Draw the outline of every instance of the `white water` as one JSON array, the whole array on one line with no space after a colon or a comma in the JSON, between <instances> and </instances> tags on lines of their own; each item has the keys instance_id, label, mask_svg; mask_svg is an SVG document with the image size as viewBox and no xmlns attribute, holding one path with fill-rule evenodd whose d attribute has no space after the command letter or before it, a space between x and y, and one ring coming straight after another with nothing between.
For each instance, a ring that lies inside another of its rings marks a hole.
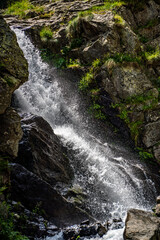
<instances>
[{"instance_id":1,"label":"white water","mask_svg":"<svg viewBox=\"0 0 160 240\"><path fill-rule=\"evenodd\" d=\"M75 171L75 183L81 186L85 191L89 197L88 202L88 207L93 214L101 220L105 220L109 216L112 218L120 218L125 219L127 209L132 208L150 209L156 194L154 184L147 175L145 166L141 164L136 155L129 149L114 143L108 141L109 137L106 136L111 133L107 132L102 134L105 137L101 137L101 132L99 130L99 126L94 125L91 119L83 109L82 100L73 86L73 82L67 82L67 78L63 80L64 76L58 78L55 70L50 68L46 63L42 62L39 52L21 30L15 29L19 44L29 64L29 81L19 88L16 92L20 112L29 112L41 116L49 122L55 132L60 138L64 145L71 150L71 162ZM123 229L111 229L102 239L123 240Z\"/></svg>"}]
</instances>

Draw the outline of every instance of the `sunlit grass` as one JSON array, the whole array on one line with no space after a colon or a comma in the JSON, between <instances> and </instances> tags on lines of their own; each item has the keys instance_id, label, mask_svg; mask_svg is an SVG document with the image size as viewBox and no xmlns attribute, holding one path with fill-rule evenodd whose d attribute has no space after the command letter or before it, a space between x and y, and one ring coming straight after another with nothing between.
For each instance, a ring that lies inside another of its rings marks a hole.
<instances>
[{"instance_id":1,"label":"sunlit grass","mask_svg":"<svg viewBox=\"0 0 160 240\"><path fill-rule=\"evenodd\" d=\"M45 9L41 6L35 6L28 1L30 0L21 0L23 1L13 3L13 4L6 9L5 14L17 15L18 16L21 18L25 18L27 13L28 13L29 10L33 10L38 13L42 13L44 10Z\"/></svg>"},{"instance_id":2,"label":"sunlit grass","mask_svg":"<svg viewBox=\"0 0 160 240\"><path fill-rule=\"evenodd\" d=\"M153 52L154 51L150 52L145 52L145 56L148 61L154 60L155 59L160 58L160 49L158 48Z\"/></svg>"},{"instance_id":3,"label":"sunlit grass","mask_svg":"<svg viewBox=\"0 0 160 240\"><path fill-rule=\"evenodd\" d=\"M48 40L52 38L53 34L52 29L51 31L50 27L43 27L41 31L40 32L40 36L42 40L44 39Z\"/></svg>"},{"instance_id":4,"label":"sunlit grass","mask_svg":"<svg viewBox=\"0 0 160 240\"><path fill-rule=\"evenodd\" d=\"M119 15L117 13L114 17L115 20L117 24L118 24L122 26L126 25L125 24L125 20Z\"/></svg>"}]
</instances>

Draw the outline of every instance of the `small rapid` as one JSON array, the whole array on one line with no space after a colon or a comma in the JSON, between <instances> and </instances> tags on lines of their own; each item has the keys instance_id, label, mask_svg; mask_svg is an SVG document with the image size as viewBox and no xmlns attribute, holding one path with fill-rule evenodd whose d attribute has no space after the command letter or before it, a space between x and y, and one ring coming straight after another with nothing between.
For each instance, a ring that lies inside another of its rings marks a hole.
<instances>
[{"instance_id":1,"label":"small rapid","mask_svg":"<svg viewBox=\"0 0 160 240\"><path fill-rule=\"evenodd\" d=\"M60 139L65 147L67 147L72 165L75 173L75 180L74 184L82 187L87 195L87 207L92 214L102 222L109 218L120 218L124 221L127 209L132 208L151 209L156 197L156 190L155 185L150 176L149 171L144 163L141 163L136 153L128 146L113 139L112 132L108 128L104 130L99 124L90 117L85 109L85 103L78 91L74 81L67 81L66 77L62 75L58 75L56 69L52 68L41 60L40 53L34 46L22 30L18 29L14 29L19 45L23 51L29 65L29 81L24 84L15 92L18 103L18 110L21 112L29 112L41 116L50 123L55 133ZM111 229L102 239L123 240L123 228L118 229Z\"/></svg>"}]
</instances>

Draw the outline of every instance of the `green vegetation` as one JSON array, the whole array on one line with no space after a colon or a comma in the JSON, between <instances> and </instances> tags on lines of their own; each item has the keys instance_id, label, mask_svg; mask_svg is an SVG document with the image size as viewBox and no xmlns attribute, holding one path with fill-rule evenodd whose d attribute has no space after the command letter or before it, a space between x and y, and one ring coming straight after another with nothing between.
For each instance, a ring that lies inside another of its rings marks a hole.
<instances>
[{"instance_id":1,"label":"green vegetation","mask_svg":"<svg viewBox=\"0 0 160 240\"><path fill-rule=\"evenodd\" d=\"M145 58L149 61L150 61L160 58L160 49L159 48L155 48L157 49L147 52L148 51L144 52L145 56Z\"/></svg>"},{"instance_id":2,"label":"green vegetation","mask_svg":"<svg viewBox=\"0 0 160 240\"><path fill-rule=\"evenodd\" d=\"M39 14L39 18L45 19L46 18L50 18L54 13L54 11L49 11L51 12L43 13L40 15Z\"/></svg>"},{"instance_id":3,"label":"green vegetation","mask_svg":"<svg viewBox=\"0 0 160 240\"><path fill-rule=\"evenodd\" d=\"M50 53L52 52L48 49L41 49L41 56L42 60L48 63L53 65L58 68L65 68L66 66L66 60L64 55Z\"/></svg>"},{"instance_id":4,"label":"green vegetation","mask_svg":"<svg viewBox=\"0 0 160 240\"><path fill-rule=\"evenodd\" d=\"M142 148L137 148L138 152L139 150L139 155L142 160L146 160L153 159L154 158L153 154L146 151Z\"/></svg>"},{"instance_id":5,"label":"green vegetation","mask_svg":"<svg viewBox=\"0 0 160 240\"><path fill-rule=\"evenodd\" d=\"M43 216L47 215L46 214L43 208L42 207L42 202L38 202L32 211L33 213Z\"/></svg>"},{"instance_id":6,"label":"green vegetation","mask_svg":"<svg viewBox=\"0 0 160 240\"><path fill-rule=\"evenodd\" d=\"M115 21L118 25L124 26L125 25L125 21L120 15L116 14L114 17Z\"/></svg>"},{"instance_id":7,"label":"green vegetation","mask_svg":"<svg viewBox=\"0 0 160 240\"><path fill-rule=\"evenodd\" d=\"M107 61L112 60L116 63L131 62L136 62L140 64L141 64L142 60L142 57L140 56L136 56L132 54L117 53L113 55L109 55L105 56L103 61Z\"/></svg>"},{"instance_id":8,"label":"green vegetation","mask_svg":"<svg viewBox=\"0 0 160 240\"><path fill-rule=\"evenodd\" d=\"M76 39L81 38L81 32L79 31L80 29L80 25L82 20L85 19L86 21L90 21L92 19L93 15L92 13L88 13L84 11L85 12L80 12L77 17L76 17L68 23L68 25L66 29L66 31L68 39Z\"/></svg>"},{"instance_id":9,"label":"green vegetation","mask_svg":"<svg viewBox=\"0 0 160 240\"><path fill-rule=\"evenodd\" d=\"M50 40L52 38L53 34L52 30L50 29L51 28L46 26L42 28L40 32L40 36L42 41Z\"/></svg>"},{"instance_id":10,"label":"green vegetation","mask_svg":"<svg viewBox=\"0 0 160 240\"><path fill-rule=\"evenodd\" d=\"M17 231L15 231L14 226L14 214L10 212L10 207L5 201L1 203L0 204L0 235L0 239L7 240L30 240L27 237L23 236Z\"/></svg>"},{"instance_id":11,"label":"green vegetation","mask_svg":"<svg viewBox=\"0 0 160 240\"><path fill-rule=\"evenodd\" d=\"M142 35L138 34L138 35L140 42L144 44L148 42L150 40L148 38Z\"/></svg>"},{"instance_id":12,"label":"green vegetation","mask_svg":"<svg viewBox=\"0 0 160 240\"><path fill-rule=\"evenodd\" d=\"M69 59L69 64L68 62L67 68L77 68L81 67L80 63L78 59L72 60L74 59Z\"/></svg>"},{"instance_id":13,"label":"green vegetation","mask_svg":"<svg viewBox=\"0 0 160 240\"><path fill-rule=\"evenodd\" d=\"M145 95L136 95L128 98L124 100L120 103L116 104L112 104L112 107L115 108L117 107L118 108L120 113L118 116L126 123L130 130L132 139L134 140L136 145L137 145L138 141L138 138L140 130L143 124L143 121L132 121L131 118L132 112L136 111L137 107L140 107L144 112L150 109L154 109L157 105L158 103L158 99L154 96L152 94L149 94Z\"/></svg>"},{"instance_id":14,"label":"green vegetation","mask_svg":"<svg viewBox=\"0 0 160 240\"><path fill-rule=\"evenodd\" d=\"M104 0L103 5L98 6L94 6L92 7L88 10L82 11L84 12L79 12L77 17L76 17L70 21L68 25L66 30L67 36L69 39L76 38L80 38L81 36L80 29L80 25L82 20L85 19L85 21L89 21L93 18L93 14L95 13L102 14L107 12L105 11L111 10L117 7L119 7L125 4L124 1L116 0L118 1L112 0ZM117 21L117 23L125 24L123 23L125 22L121 16L116 14L115 16L115 20Z\"/></svg>"},{"instance_id":15,"label":"green vegetation","mask_svg":"<svg viewBox=\"0 0 160 240\"><path fill-rule=\"evenodd\" d=\"M103 107L98 104L94 101L90 107L89 108L89 113L93 114L96 119L106 120L106 116L104 115L102 111Z\"/></svg>"},{"instance_id":16,"label":"green vegetation","mask_svg":"<svg viewBox=\"0 0 160 240\"><path fill-rule=\"evenodd\" d=\"M82 91L86 91L90 86L92 82L92 88L94 84L95 86L97 85L95 80L94 78L101 65L101 61L98 59L97 59L93 61L92 65L89 70L85 75L80 81L79 84L79 89Z\"/></svg>"},{"instance_id":17,"label":"green vegetation","mask_svg":"<svg viewBox=\"0 0 160 240\"><path fill-rule=\"evenodd\" d=\"M94 60L89 70L81 80L80 79L79 85L79 89L84 92L88 91L89 94L91 98L92 102L91 106L89 108L89 113L93 114L96 119L106 120L106 117L102 111L103 109L103 107L98 104L98 102L100 90L98 87L98 83L96 81L95 76L99 70L99 69L102 64L103 63L99 60L101 59L97 59L95 60ZM91 90L91 86L96 88L92 88Z\"/></svg>"},{"instance_id":18,"label":"green vegetation","mask_svg":"<svg viewBox=\"0 0 160 240\"><path fill-rule=\"evenodd\" d=\"M1 202L0 203L0 239L7 240L30 240L27 237L23 236L17 231L15 231L14 220L14 213L11 212L11 208L9 204L5 201ZM6 188L5 187L1 187L0 190L0 196Z\"/></svg>"},{"instance_id":19,"label":"green vegetation","mask_svg":"<svg viewBox=\"0 0 160 240\"><path fill-rule=\"evenodd\" d=\"M42 6L35 6L28 1L30 0L21 0L23 1L18 1L12 4L6 9L5 14L7 14L16 15L20 17L18 18L27 18L27 15L30 10L35 11L35 12L40 14L43 13L44 9Z\"/></svg>"},{"instance_id":20,"label":"green vegetation","mask_svg":"<svg viewBox=\"0 0 160 240\"><path fill-rule=\"evenodd\" d=\"M104 1L103 5L99 6L94 6L90 8L91 9L85 11L86 15L87 14L93 13L104 14L106 11L115 9L123 5L125 5L125 2L120 0L104 0Z\"/></svg>"}]
</instances>

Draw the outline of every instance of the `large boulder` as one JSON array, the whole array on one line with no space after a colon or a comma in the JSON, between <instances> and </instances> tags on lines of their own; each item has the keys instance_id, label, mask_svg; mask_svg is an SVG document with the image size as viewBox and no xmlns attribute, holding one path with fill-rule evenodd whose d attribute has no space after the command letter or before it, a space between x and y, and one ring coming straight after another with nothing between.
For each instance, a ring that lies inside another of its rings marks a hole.
<instances>
[{"instance_id":1,"label":"large boulder","mask_svg":"<svg viewBox=\"0 0 160 240\"><path fill-rule=\"evenodd\" d=\"M24 114L21 123L23 131L23 137L19 145L19 149L18 156L16 162L26 167L30 171L34 173L47 182L53 186L58 183L66 183L66 184L70 182L73 176L72 169L70 165L69 166L69 161L65 153L65 149L62 146L59 139L54 133L51 127L48 122L41 117L30 114Z\"/></svg>"},{"instance_id":2,"label":"large boulder","mask_svg":"<svg viewBox=\"0 0 160 240\"><path fill-rule=\"evenodd\" d=\"M17 155L18 150L18 146L19 142L23 135L20 122L20 117L16 112L15 110L11 108L7 108L7 109L4 114L0 115L0 152L4 153L11 156L16 157Z\"/></svg>"},{"instance_id":3,"label":"large boulder","mask_svg":"<svg viewBox=\"0 0 160 240\"><path fill-rule=\"evenodd\" d=\"M6 108L10 106L10 105L12 94L18 87L28 79L28 65L26 59L25 59L22 51L19 47L16 38L15 34L14 34L6 23L4 19L0 15L0 114L2 114L5 112Z\"/></svg>"},{"instance_id":4,"label":"large boulder","mask_svg":"<svg viewBox=\"0 0 160 240\"><path fill-rule=\"evenodd\" d=\"M160 238L160 218L157 217L153 215L153 213L135 209L130 209L127 214L127 216L125 224L124 239L127 240L159 240Z\"/></svg>"},{"instance_id":5,"label":"large boulder","mask_svg":"<svg viewBox=\"0 0 160 240\"><path fill-rule=\"evenodd\" d=\"M18 164L11 164L11 195L13 200L22 202L23 205L30 209L35 208L38 204L45 212L48 217L53 220L53 221L58 227L67 226L80 223L86 219L95 220L85 212L66 200L54 189L48 183L44 181L34 174L29 171L25 168Z\"/></svg>"}]
</instances>

